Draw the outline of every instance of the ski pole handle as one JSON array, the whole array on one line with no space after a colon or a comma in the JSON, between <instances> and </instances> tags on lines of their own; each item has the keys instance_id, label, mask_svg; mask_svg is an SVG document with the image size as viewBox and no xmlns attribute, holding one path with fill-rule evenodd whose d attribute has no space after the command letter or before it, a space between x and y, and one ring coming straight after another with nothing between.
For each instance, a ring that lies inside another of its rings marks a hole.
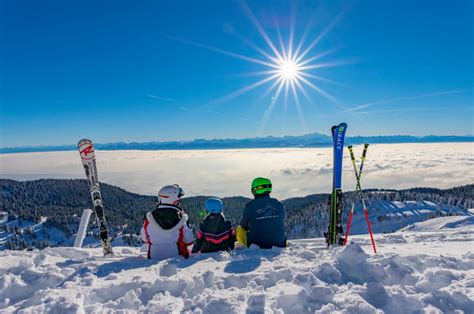
<instances>
[{"instance_id":1,"label":"ski pole handle","mask_svg":"<svg viewBox=\"0 0 474 314\"><path fill-rule=\"evenodd\" d=\"M361 160L363 161L366 157L367 150L369 145L367 142L365 145L364 143L364 147Z\"/></svg>"},{"instance_id":2,"label":"ski pole handle","mask_svg":"<svg viewBox=\"0 0 474 314\"><path fill-rule=\"evenodd\" d=\"M348 146L349 152L350 150L350 155L353 166L355 173L357 181L359 180L359 174L357 172L357 167L355 161L355 157L353 152L353 148L352 146Z\"/></svg>"},{"instance_id":3,"label":"ski pole handle","mask_svg":"<svg viewBox=\"0 0 474 314\"><path fill-rule=\"evenodd\" d=\"M352 161L355 161L355 157L353 152L353 148L350 144L350 146L348 146L348 148L350 152L350 156Z\"/></svg>"},{"instance_id":4,"label":"ski pole handle","mask_svg":"<svg viewBox=\"0 0 474 314\"><path fill-rule=\"evenodd\" d=\"M365 143L367 144L364 144L364 147L361 159L361 163L358 176L358 178L360 182L360 178L362 173L364 162L365 161L368 148L369 144Z\"/></svg>"},{"instance_id":5,"label":"ski pole handle","mask_svg":"<svg viewBox=\"0 0 474 314\"><path fill-rule=\"evenodd\" d=\"M357 172L357 168L355 160L355 157L353 152L353 148L352 146L348 146L349 152L350 150L350 155L353 166L353 167L355 174L357 183L358 181L359 183L359 174Z\"/></svg>"}]
</instances>

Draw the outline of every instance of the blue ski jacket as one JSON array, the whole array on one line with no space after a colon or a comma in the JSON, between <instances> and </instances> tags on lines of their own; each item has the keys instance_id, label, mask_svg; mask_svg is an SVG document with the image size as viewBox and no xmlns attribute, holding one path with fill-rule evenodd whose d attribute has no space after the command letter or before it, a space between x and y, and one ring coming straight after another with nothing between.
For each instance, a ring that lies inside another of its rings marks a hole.
<instances>
[{"instance_id":1,"label":"blue ski jacket","mask_svg":"<svg viewBox=\"0 0 474 314\"><path fill-rule=\"evenodd\" d=\"M247 245L255 244L262 248L270 248L273 246L282 247L286 246L287 235L284 228L285 212L285 208L283 204L276 199L270 197L268 193L258 197L246 204L240 223L240 226L247 231Z\"/></svg>"}]
</instances>

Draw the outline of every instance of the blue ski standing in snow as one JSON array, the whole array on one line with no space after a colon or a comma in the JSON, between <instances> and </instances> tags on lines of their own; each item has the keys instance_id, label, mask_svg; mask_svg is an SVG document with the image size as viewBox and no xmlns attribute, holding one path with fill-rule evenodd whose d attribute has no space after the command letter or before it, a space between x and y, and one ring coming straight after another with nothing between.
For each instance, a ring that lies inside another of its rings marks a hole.
<instances>
[{"instance_id":1,"label":"blue ski standing in snow","mask_svg":"<svg viewBox=\"0 0 474 314\"><path fill-rule=\"evenodd\" d=\"M347 123L342 123L337 126L332 126L333 146L333 186L330 201L330 215L328 233L325 234L328 246L334 244L343 245L344 240L343 236L342 221L342 166L344 147L344 139L347 128Z\"/></svg>"}]
</instances>

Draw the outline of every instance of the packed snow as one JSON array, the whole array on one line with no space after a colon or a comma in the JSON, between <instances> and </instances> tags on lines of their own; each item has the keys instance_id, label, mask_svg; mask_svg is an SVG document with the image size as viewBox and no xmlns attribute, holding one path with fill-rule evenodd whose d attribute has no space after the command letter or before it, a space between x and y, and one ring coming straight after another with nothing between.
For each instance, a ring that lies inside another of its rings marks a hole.
<instances>
[{"instance_id":1,"label":"packed snow","mask_svg":"<svg viewBox=\"0 0 474 314\"><path fill-rule=\"evenodd\" d=\"M160 261L146 260L139 248L115 247L116 257L102 258L100 249L50 248L40 251L0 251L0 313L20 312L103 312L107 311L165 313L187 312L192 313L282 313L324 313L344 311L362 313L409 313L423 310L432 313L460 311L472 314L474 307L474 230L472 217L440 217L417 225L413 229L424 227L424 232L405 231L384 235L375 235L378 253L374 255L368 236L353 236L349 246L326 249L323 239L293 240L287 249L260 250L254 247L228 252L196 255L186 260L180 257Z\"/></svg>"}]
</instances>

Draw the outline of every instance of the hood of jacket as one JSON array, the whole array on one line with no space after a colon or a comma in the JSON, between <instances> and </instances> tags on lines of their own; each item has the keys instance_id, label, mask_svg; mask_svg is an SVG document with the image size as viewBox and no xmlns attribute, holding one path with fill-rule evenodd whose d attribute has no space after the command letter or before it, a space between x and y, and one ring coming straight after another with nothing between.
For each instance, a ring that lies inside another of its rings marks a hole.
<instances>
[{"instance_id":1,"label":"hood of jacket","mask_svg":"<svg viewBox=\"0 0 474 314\"><path fill-rule=\"evenodd\" d=\"M156 221L152 212L148 212L146 216L146 217L149 222L149 224L151 224L156 228L165 231L173 232L185 225L188 219L188 215L187 214L183 214L179 221L173 226L169 228L164 228Z\"/></svg>"},{"instance_id":2,"label":"hood of jacket","mask_svg":"<svg viewBox=\"0 0 474 314\"><path fill-rule=\"evenodd\" d=\"M147 214L147 218L150 222L151 220L160 226L160 229L167 230L173 229L177 225L183 220L183 216L185 215L180 207L173 205L163 204L159 204L155 209ZM187 221L187 215L185 219ZM148 215L151 214L151 217Z\"/></svg>"}]
</instances>

